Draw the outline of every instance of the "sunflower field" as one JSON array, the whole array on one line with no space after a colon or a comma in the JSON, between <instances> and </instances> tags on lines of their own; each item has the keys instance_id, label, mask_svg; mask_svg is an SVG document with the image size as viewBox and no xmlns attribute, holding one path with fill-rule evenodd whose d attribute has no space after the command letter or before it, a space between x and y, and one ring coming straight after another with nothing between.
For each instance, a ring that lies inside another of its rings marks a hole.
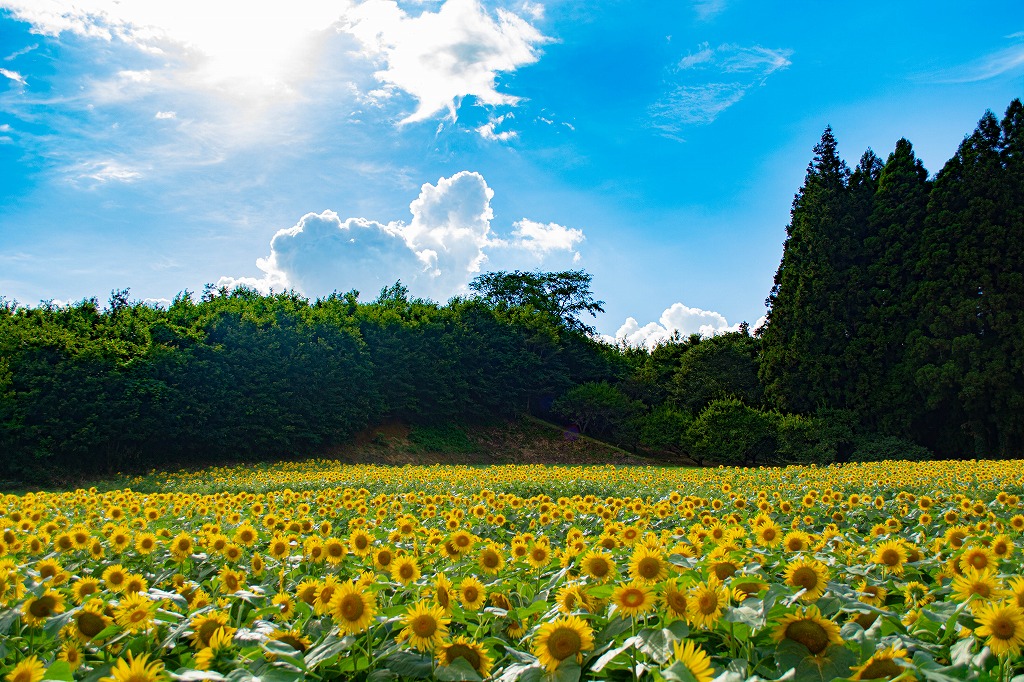
<instances>
[{"instance_id":1,"label":"sunflower field","mask_svg":"<svg viewBox=\"0 0 1024 682\"><path fill-rule=\"evenodd\" d=\"M688 682L767 680L825 681L839 679L1024 681L1023 461L895 462L773 469L507 466L481 468L351 466L323 460L255 468L219 468L125 479L111 489L0 495L0 675L8 682L55 680L291 682L302 680L674 680Z\"/></svg>"}]
</instances>

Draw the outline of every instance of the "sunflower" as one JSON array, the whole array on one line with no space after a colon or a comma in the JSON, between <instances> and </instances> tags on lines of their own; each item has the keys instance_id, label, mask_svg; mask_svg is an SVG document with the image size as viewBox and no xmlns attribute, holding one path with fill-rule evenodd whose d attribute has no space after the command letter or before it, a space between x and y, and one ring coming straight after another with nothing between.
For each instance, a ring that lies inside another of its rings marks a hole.
<instances>
[{"instance_id":1,"label":"sunflower","mask_svg":"<svg viewBox=\"0 0 1024 682\"><path fill-rule=\"evenodd\" d=\"M235 667L233 635L224 629L219 629L211 636L209 644L195 655L194 664L196 670L216 670L220 668Z\"/></svg>"},{"instance_id":2,"label":"sunflower","mask_svg":"<svg viewBox=\"0 0 1024 682\"><path fill-rule=\"evenodd\" d=\"M392 579L406 586L415 581L422 575L415 557L405 556L399 556L393 563L391 570Z\"/></svg>"},{"instance_id":3,"label":"sunflower","mask_svg":"<svg viewBox=\"0 0 1024 682\"><path fill-rule=\"evenodd\" d=\"M591 606L589 597L583 590L581 585L577 584L568 584L559 589L556 595L555 600L561 613L568 615L578 611L589 611Z\"/></svg>"},{"instance_id":4,"label":"sunflower","mask_svg":"<svg viewBox=\"0 0 1024 682\"><path fill-rule=\"evenodd\" d=\"M349 539L349 546L352 552L361 558L369 555L372 551L372 545L374 541L374 537L360 528L356 528L351 533Z\"/></svg>"},{"instance_id":5,"label":"sunflower","mask_svg":"<svg viewBox=\"0 0 1024 682\"><path fill-rule=\"evenodd\" d=\"M783 539L782 528L773 521L769 519L767 522L762 524L756 529L755 538L758 545L766 547L773 548L782 543Z\"/></svg>"},{"instance_id":6,"label":"sunflower","mask_svg":"<svg viewBox=\"0 0 1024 682\"><path fill-rule=\"evenodd\" d=\"M472 611L479 610L484 604L486 596L486 590L483 584L476 578L472 576L468 576L461 581L458 588L459 600L465 610Z\"/></svg>"},{"instance_id":7,"label":"sunflower","mask_svg":"<svg viewBox=\"0 0 1024 682\"><path fill-rule=\"evenodd\" d=\"M127 574L125 580L124 587L124 591L129 594L145 591L148 589L148 582L141 574Z\"/></svg>"},{"instance_id":8,"label":"sunflower","mask_svg":"<svg viewBox=\"0 0 1024 682\"><path fill-rule=\"evenodd\" d=\"M729 601L729 590L720 582L712 576L708 581L699 583L690 589L687 599L687 615L690 622L701 628L710 629L717 623Z\"/></svg>"},{"instance_id":9,"label":"sunflower","mask_svg":"<svg viewBox=\"0 0 1024 682\"><path fill-rule=\"evenodd\" d=\"M105 605L101 600L95 599L89 601L78 611L72 616L72 630L77 639L83 642L89 642L110 625L111 619L105 613Z\"/></svg>"},{"instance_id":10,"label":"sunflower","mask_svg":"<svg viewBox=\"0 0 1024 682\"><path fill-rule=\"evenodd\" d=\"M395 559L395 553L393 549L389 547L383 547L373 552L373 559L375 568L386 573L390 573L391 566Z\"/></svg>"},{"instance_id":11,"label":"sunflower","mask_svg":"<svg viewBox=\"0 0 1024 682\"><path fill-rule=\"evenodd\" d=\"M326 539L323 543L323 552L327 562L334 566L338 565L343 559L347 551L344 543L338 538L331 537Z\"/></svg>"},{"instance_id":12,"label":"sunflower","mask_svg":"<svg viewBox=\"0 0 1024 682\"><path fill-rule=\"evenodd\" d=\"M463 636L458 636L448 643L442 643L435 652L435 656L441 666L451 665L455 660L462 658L484 678L489 676L492 663L487 651L482 645Z\"/></svg>"},{"instance_id":13,"label":"sunflower","mask_svg":"<svg viewBox=\"0 0 1024 682\"><path fill-rule=\"evenodd\" d=\"M279 609L273 616L275 620L289 620L295 613L295 602L291 595L285 592L281 592L273 596L271 603Z\"/></svg>"},{"instance_id":14,"label":"sunflower","mask_svg":"<svg viewBox=\"0 0 1024 682\"><path fill-rule=\"evenodd\" d=\"M142 555L147 555L153 552L158 545L157 535L149 532L144 532L136 535L134 544L138 553Z\"/></svg>"},{"instance_id":15,"label":"sunflower","mask_svg":"<svg viewBox=\"0 0 1024 682\"><path fill-rule=\"evenodd\" d=\"M714 676L711 660L707 653L693 641L683 640L674 643L673 648L675 661L683 665L696 682L711 682Z\"/></svg>"},{"instance_id":16,"label":"sunflower","mask_svg":"<svg viewBox=\"0 0 1024 682\"><path fill-rule=\"evenodd\" d=\"M40 625L50 617L65 612L64 594L48 589L38 596L30 596L22 605L22 612L24 623L29 626Z\"/></svg>"},{"instance_id":17,"label":"sunflower","mask_svg":"<svg viewBox=\"0 0 1024 682\"><path fill-rule=\"evenodd\" d=\"M319 590L319 583L314 579L310 578L306 578L299 583L295 589L295 595L297 599L311 606L315 604L316 597Z\"/></svg>"},{"instance_id":18,"label":"sunflower","mask_svg":"<svg viewBox=\"0 0 1024 682\"><path fill-rule=\"evenodd\" d=\"M307 651L312 644L311 640L304 636L299 629L284 630L276 629L268 635L268 641L278 641L286 644L301 653Z\"/></svg>"},{"instance_id":19,"label":"sunflower","mask_svg":"<svg viewBox=\"0 0 1024 682\"><path fill-rule=\"evenodd\" d=\"M149 663L149 654L142 654L135 658L130 650L127 659L119 659L112 668L110 677L100 678L100 682L156 682L167 679L164 669L164 665L159 659Z\"/></svg>"},{"instance_id":20,"label":"sunflower","mask_svg":"<svg viewBox=\"0 0 1024 682\"><path fill-rule=\"evenodd\" d=\"M1001 583L994 573L993 569L986 569L978 571L970 567L964 574L954 577L951 586L952 592L958 601L965 602L975 598L996 601L1008 595L1007 591L1001 587Z\"/></svg>"},{"instance_id":21,"label":"sunflower","mask_svg":"<svg viewBox=\"0 0 1024 682\"><path fill-rule=\"evenodd\" d=\"M904 570L903 565L908 559L907 551L901 542L894 540L887 540L882 542L877 546L871 559L872 563L881 566L883 570L898 575L902 575Z\"/></svg>"},{"instance_id":22,"label":"sunflower","mask_svg":"<svg viewBox=\"0 0 1024 682\"><path fill-rule=\"evenodd\" d=\"M1008 601L995 604L974 605L974 618L980 625L974 633L979 637L987 637L986 644L997 657L1008 653L1014 656L1018 655L1024 642L1024 611L1013 602Z\"/></svg>"},{"instance_id":23,"label":"sunflower","mask_svg":"<svg viewBox=\"0 0 1024 682\"><path fill-rule=\"evenodd\" d=\"M880 607L883 605L888 594L888 590L884 586L869 585L866 580L860 580L856 586L856 591L861 594L858 600L873 606Z\"/></svg>"},{"instance_id":24,"label":"sunflower","mask_svg":"<svg viewBox=\"0 0 1024 682\"><path fill-rule=\"evenodd\" d=\"M186 532L182 531L178 535L174 537L170 544L170 550L173 558L179 562L182 562L191 556L194 546L193 538Z\"/></svg>"},{"instance_id":25,"label":"sunflower","mask_svg":"<svg viewBox=\"0 0 1024 682\"><path fill-rule=\"evenodd\" d=\"M447 628L449 620L440 606L433 605L428 602L421 601L410 606L403 617L404 628L396 639L400 642L408 640L412 646L421 651L429 651L435 648L448 634Z\"/></svg>"},{"instance_id":26,"label":"sunflower","mask_svg":"<svg viewBox=\"0 0 1024 682\"><path fill-rule=\"evenodd\" d=\"M594 648L594 633L588 624L577 616L562 616L555 620L541 625L536 634L533 648L533 652L543 666L549 671L556 670L563 660L573 657L578 662L582 661L583 652Z\"/></svg>"},{"instance_id":27,"label":"sunflower","mask_svg":"<svg viewBox=\"0 0 1024 682\"><path fill-rule=\"evenodd\" d=\"M500 572L505 566L505 560L498 548L493 545L489 545L480 551L478 558L478 564L483 571L489 575L494 575Z\"/></svg>"},{"instance_id":28,"label":"sunflower","mask_svg":"<svg viewBox=\"0 0 1024 682\"><path fill-rule=\"evenodd\" d=\"M330 614L339 627L342 634L357 634L367 630L376 612L376 605L373 595L350 582L345 582L335 589L325 612Z\"/></svg>"},{"instance_id":29,"label":"sunflower","mask_svg":"<svg viewBox=\"0 0 1024 682\"><path fill-rule=\"evenodd\" d=\"M335 594L342 583L335 575L327 575L322 581L318 581L313 605L316 615L323 615L329 611L330 604Z\"/></svg>"},{"instance_id":30,"label":"sunflower","mask_svg":"<svg viewBox=\"0 0 1024 682\"><path fill-rule=\"evenodd\" d=\"M826 565L815 559L800 559L789 564L785 572L785 581L787 585L804 591L800 598L806 602L813 602L820 598L826 589L829 576L829 571Z\"/></svg>"},{"instance_id":31,"label":"sunflower","mask_svg":"<svg viewBox=\"0 0 1024 682\"><path fill-rule=\"evenodd\" d=\"M614 589L611 596L611 600L619 612L625 617L634 617L653 611L656 601L652 588L642 581L635 580L629 583L621 584Z\"/></svg>"},{"instance_id":32,"label":"sunflower","mask_svg":"<svg viewBox=\"0 0 1024 682\"><path fill-rule=\"evenodd\" d=\"M614 578L616 571L616 567L611 555L608 551L594 549L588 552L584 555L580 563L580 570L596 582L604 583Z\"/></svg>"},{"instance_id":33,"label":"sunflower","mask_svg":"<svg viewBox=\"0 0 1024 682\"><path fill-rule=\"evenodd\" d=\"M118 564L114 564L106 568L102 574L102 578L108 589L113 592L120 592L124 590L124 584L128 574L122 565Z\"/></svg>"},{"instance_id":34,"label":"sunflower","mask_svg":"<svg viewBox=\"0 0 1024 682\"><path fill-rule=\"evenodd\" d=\"M851 679L858 680L892 679L904 673L911 663L906 658L908 654L907 649L899 648L895 645L891 645L881 650L875 652L863 665L853 668L854 674ZM917 678L912 674L904 678L911 682ZM902 667L900 663L907 664Z\"/></svg>"},{"instance_id":35,"label":"sunflower","mask_svg":"<svg viewBox=\"0 0 1024 682\"><path fill-rule=\"evenodd\" d=\"M999 534L993 538L991 545L991 550L995 556L1001 559L1008 559L1013 553L1015 546L1011 538L1004 534Z\"/></svg>"},{"instance_id":36,"label":"sunflower","mask_svg":"<svg viewBox=\"0 0 1024 682\"><path fill-rule=\"evenodd\" d=\"M288 538L276 534L270 541L267 546L267 553L275 559L280 561L288 557L291 551L290 542Z\"/></svg>"},{"instance_id":37,"label":"sunflower","mask_svg":"<svg viewBox=\"0 0 1024 682\"><path fill-rule=\"evenodd\" d=\"M790 552L796 552L807 551L811 545L811 536L805 532L797 530L792 530L784 536L782 544L785 549Z\"/></svg>"},{"instance_id":38,"label":"sunflower","mask_svg":"<svg viewBox=\"0 0 1024 682\"><path fill-rule=\"evenodd\" d=\"M729 586L732 591L732 597L737 603L741 603L748 598L752 597L756 597L759 593L768 589L769 584L753 576L745 576L741 575L733 578Z\"/></svg>"},{"instance_id":39,"label":"sunflower","mask_svg":"<svg viewBox=\"0 0 1024 682\"><path fill-rule=\"evenodd\" d=\"M550 561L551 555L551 551L550 546L543 542L535 542L526 556L530 566L537 569L547 566Z\"/></svg>"},{"instance_id":40,"label":"sunflower","mask_svg":"<svg viewBox=\"0 0 1024 682\"><path fill-rule=\"evenodd\" d=\"M77 670L82 665L84 653L79 643L73 640L67 640L61 647L60 653L58 655L58 660L66 662L72 671Z\"/></svg>"},{"instance_id":41,"label":"sunflower","mask_svg":"<svg viewBox=\"0 0 1024 682\"><path fill-rule=\"evenodd\" d=\"M76 604L80 604L89 599L99 591L99 581L91 577L86 577L78 580L72 585L72 597ZM0 597L2 597L2 590L0 590Z\"/></svg>"},{"instance_id":42,"label":"sunflower","mask_svg":"<svg viewBox=\"0 0 1024 682\"><path fill-rule=\"evenodd\" d=\"M820 654L831 644L841 645L840 628L836 623L823 617L816 606L812 605L804 609L798 609L795 613L784 615L772 633L772 638L777 642L788 640L802 644L814 655Z\"/></svg>"},{"instance_id":43,"label":"sunflower","mask_svg":"<svg viewBox=\"0 0 1024 682\"><path fill-rule=\"evenodd\" d=\"M45 672L45 665L39 660L37 656L33 655L24 659L13 668L4 678L8 682L38 682L43 679Z\"/></svg>"},{"instance_id":44,"label":"sunflower","mask_svg":"<svg viewBox=\"0 0 1024 682\"><path fill-rule=\"evenodd\" d=\"M241 571L237 571L225 566L218 572L218 580L222 593L228 595L233 594L245 587L245 574Z\"/></svg>"},{"instance_id":45,"label":"sunflower","mask_svg":"<svg viewBox=\"0 0 1024 682\"><path fill-rule=\"evenodd\" d=\"M256 528L247 522L240 525L236 528L233 538L234 542L245 547L252 547L258 539L258 532Z\"/></svg>"},{"instance_id":46,"label":"sunflower","mask_svg":"<svg viewBox=\"0 0 1024 682\"><path fill-rule=\"evenodd\" d=\"M220 611L212 611L193 617L189 624L192 631L190 637L193 647L198 650L208 647L212 637L215 633L223 629L233 634L236 628L231 627L228 613Z\"/></svg>"},{"instance_id":47,"label":"sunflower","mask_svg":"<svg viewBox=\"0 0 1024 682\"><path fill-rule=\"evenodd\" d=\"M970 568L980 571L990 568L995 568L998 562L995 553L989 548L982 546L973 546L965 549L959 558L958 565L961 571L965 572Z\"/></svg>"},{"instance_id":48,"label":"sunflower","mask_svg":"<svg viewBox=\"0 0 1024 682\"><path fill-rule=\"evenodd\" d=\"M662 581L667 577L668 565L659 550L653 550L642 544L637 546L631 557L629 571L631 578L635 581L640 581L648 584L652 584Z\"/></svg>"},{"instance_id":49,"label":"sunflower","mask_svg":"<svg viewBox=\"0 0 1024 682\"><path fill-rule=\"evenodd\" d=\"M670 619L685 619L688 605L686 592L682 590L676 580L670 580L665 583L662 595L662 601L666 612Z\"/></svg>"},{"instance_id":50,"label":"sunflower","mask_svg":"<svg viewBox=\"0 0 1024 682\"><path fill-rule=\"evenodd\" d=\"M1009 583L1010 597L1011 601L1015 602L1018 607L1024 608L1024 577L1017 576L1010 579Z\"/></svg>"},{"instance_id":51,"label":"sunflower","mask_svg":"<svg viewBox=\"0 0 1024 682\"><path fill-rule=\"evenodd\" d=\"M143 632L151 626L155 617L156 603L139 593L134 593L126 596L114 611L116 623L126 630L134 632Z\"/></svg>"}]
</instances>

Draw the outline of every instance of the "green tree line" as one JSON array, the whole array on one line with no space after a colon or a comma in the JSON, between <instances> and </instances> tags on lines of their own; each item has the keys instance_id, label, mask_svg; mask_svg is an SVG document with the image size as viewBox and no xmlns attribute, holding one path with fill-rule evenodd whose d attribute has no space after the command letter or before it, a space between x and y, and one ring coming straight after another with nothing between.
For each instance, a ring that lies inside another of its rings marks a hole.
<instances>
[{"instance_id":1,"label":"green tree line","mask_svg":"<svg viewBox=\"0 0 1024 682\"><path fill-rule=\"evenodd\" d=\"M988 112L943 168L931 178L904 138L884 162L869 149L852 171L838 155L835 136L826 128L795 199L765 326L709 337L679 335L650 349L600 342L585 318L603 311L585 271L484 273L470 284L471 294L442 304L412 297L401 283L385 288L373 302L361 302L356 291L311 301L293 292L264 295L244 287L230 291L209 286L200 297L185 291L164 308L131 301L127 290L113 292L109 301L27 307L0 298L0 478L30 481L71 474L147 469L164 465L311 454L386 419L433 425L460 424L528 413L555 418L585 433L662 456L669 462L760 465L887 458L1020 456L1024 442L1024 169L1024 107L1015 99L1001 121Z\"/></svg>"}]
</instances>

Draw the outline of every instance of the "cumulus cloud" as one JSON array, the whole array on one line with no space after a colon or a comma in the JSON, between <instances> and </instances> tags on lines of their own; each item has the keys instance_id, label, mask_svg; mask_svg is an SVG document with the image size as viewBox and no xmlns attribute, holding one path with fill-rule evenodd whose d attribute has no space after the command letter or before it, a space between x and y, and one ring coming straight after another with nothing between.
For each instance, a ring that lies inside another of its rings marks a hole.
<instances>
[{"instance_id":1,"label":"cumulus cloud","mask_svg":"<svg viewBox=\"0 0 1024 682\"><path fill-rule=\"evenodd\" d=\"M479 173L463 171L448 178L440 178L436 184L423 184L418 197L410 203L411 220L384 223L364 218L342 218L334 211L305 214L295 226L277 231L271 242L269 255L256 261L261 277L222 277L217 286L245 285L264 291L294 288L311 297L354 288L371 297L400 278L417 295L443 300L466 291L468 282L482 271L491 254L498 254L500 259L554 265L580 257L575 247L585 238L582 231L551 223L545 224L525 219L516 222L511 235L505 239L492 229L493 214L490 203L494 193Z\"/></svg>"},{"instance_id":2,"label":"cumulus cloud","mask_svg":"<svg viewBox=\"0 0 1024 682\"><path fill-rule=\"evenodd\" d=\"M672 69L664 93L649 109L651 126L667 136L677 139L685 126L710 124L724 111L744 98L755 86L764 85L769 76L791 65L792 50L725 44L713 48L706 42L679 60Z\"/></svg>"},{"instance_id":3,"label":"cumulus cloud","mask_svg":"<svg viewBox=\"0 0 1024 682\"><path fill-rule=\"evenodd\" d=\"M346 12L343 30L352 34L359 40L367 57L381 60L385 66L374 74L386 89L400 89L417 100L417 109L399 122L403 124L425 120L444 110L454 120L460 100L472 96L480 103L487 105L514 105L520 98L496 90L499 73L512 72L539 59L538 46L548 41L535 27L515 13L499 8L493 16L476 0L448 0L435 12L425 11L414 17L389 0L368 0Z\"/></svg>"},{"instance_id":4,"label":"cumulus cloud","mask_svg":"<svg viewBox=\"0 0 1024 682\"><path fill-rule=\"evenodd\" d=\"M659 343L667 341L677 332L683 338L695 333L705 337L739 330L740 324L730 324L723 315L715 311L688 306L678 301L664 310L657 322L650 322L642 326L635 318L629 316L613 336L604 336L605 341L613 344L624 343L632 347L643 346L652 348ZM761 317L751 327L752 332L764 325L765 317Z\"/></svg>"},{"instance_id":5,"label":"cumulus cloud","mask_svg":"<svg viewBox=\"0 0 1024 682\"><path fill-rule=\"evenodd\" d=\"M499 116L489 118L488 122L476 128L476 132L482 137L487 140L494 141L507 141L516 137L519 134L513 130L507 130L496 132L496 128L501 125L507 120L514 118L514 114L510 112Z\"/></svg>"}]
</instances>

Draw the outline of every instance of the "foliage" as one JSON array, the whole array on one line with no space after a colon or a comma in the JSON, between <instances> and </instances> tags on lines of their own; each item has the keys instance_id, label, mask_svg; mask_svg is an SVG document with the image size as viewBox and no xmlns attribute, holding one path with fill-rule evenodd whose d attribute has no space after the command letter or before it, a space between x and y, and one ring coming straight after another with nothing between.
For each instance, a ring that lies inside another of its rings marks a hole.
<instances>
[{"instance_id":1,"label":"foliage","mask_svg":"<svg viewBox=\"0 0 1024 682\"><path fill-rule=\"evenodd\" d=\"M590 434L611 434L617 426L626 424L642 410L642 403L628 398L622 391L606 382L588 382L577 386L565 393L554 402L552 409L555 413L579 427L581 433Z\"/></svg>"},{"instance_id":2,"label":"foliage","mask_svg":"<svg viewBox=\"0 0 1024 682\"><path fill-rule=\"evenodd\" d=\"M713 400L694 420L686 433L691 454L701 463L707 465L720 465L755 466L775 463L776 441L776 415L751 408L735 398Z\"/></svg>"}]
</instances>

